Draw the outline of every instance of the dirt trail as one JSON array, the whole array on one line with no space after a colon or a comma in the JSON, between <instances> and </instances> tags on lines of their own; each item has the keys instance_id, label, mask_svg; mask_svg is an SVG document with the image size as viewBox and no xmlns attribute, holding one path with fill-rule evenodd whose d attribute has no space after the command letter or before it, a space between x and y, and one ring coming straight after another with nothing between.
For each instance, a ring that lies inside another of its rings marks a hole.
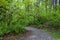
<instances>
[{"instance_id":1,"label":"dirt trail","mask_svg":"<svg viewBox=\"0 0 60 40\"><path fill-rule=\"evenodd\" d=\"M26 30L28 30L26 34L25 33L24 37L20 38L22 37L19 37L15 39L8 39L11 40L54 40L53 37L52 37L47 33L42 30L41 30L34 28L30 27L26 27Z\"/></svg>"},{"instance_id":2,"label":"dirt trail","mask_svg":"<svg viewBox=\"0 0 60 40\"><path fill-rule=\"evenodd\" d=\"M28 35L27 33L26 36L21 40L53 40L53 38L47 33L42 30L36 29L37 28L26 27L26 29L30 31Z\"/></svg>"}]
</instances>

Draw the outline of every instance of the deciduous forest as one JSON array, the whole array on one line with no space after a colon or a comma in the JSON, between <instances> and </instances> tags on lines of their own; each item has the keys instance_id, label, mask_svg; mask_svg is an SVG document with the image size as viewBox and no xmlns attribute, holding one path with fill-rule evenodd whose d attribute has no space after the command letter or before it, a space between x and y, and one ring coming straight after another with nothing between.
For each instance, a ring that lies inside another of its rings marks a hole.
<instances>
[{"instance_id":1,"label":"deciduous forest","mask_svg":"<svg viewBox=\"0 0 60 40\"><path fill-rule=\"evenodd\" d=\"M3 37L7 35L13 34L17 34L15 35L20 34L22 35L25 34L27 30L26 31L26 27L30 27L33 28L31 27L38 29L42 29L43 30L52 36L54 39L59 40L60 40L60 0L0 0L0 40L3 40Z\"/></svg>"}]
</instances>

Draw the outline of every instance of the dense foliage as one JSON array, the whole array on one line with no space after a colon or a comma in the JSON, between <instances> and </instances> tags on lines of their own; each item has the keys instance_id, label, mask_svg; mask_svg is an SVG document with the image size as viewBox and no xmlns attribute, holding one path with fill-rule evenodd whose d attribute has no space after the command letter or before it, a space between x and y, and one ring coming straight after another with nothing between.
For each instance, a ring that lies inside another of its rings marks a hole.
<instances>
[{"instance_id":1,"label":"dense foliage","mask_svg":"<svg viewBox=\"0 0 60 40\"><path fill-rule=\"evenodd\" d=\"M14 0L0 0L0 35L1 35L14 32L17 33L21 32L21 33L25 31L24 28L25 24L24 26L25 23L24 17L21 16L25 15L23 13L20 17L21 12L20 11L20 7L19 9L20 3L18 1ZM24 21L22 21L23 19Z\"/></svg>"},{"instance_id":2,"label":"dense foliage","mask_svg":"<svg viewBox=\"0 0 60 40\"><path fill-rule=\"evenodd\" d=\"M0 0L0 36L2 34L3 35L3 34L12 33L12 32L19 33L19 32L22 33L22 32L25 32L25 30L24 27L26 27L27 25L32 25L33 23L34 25L46 25L45 27L47 26L48 27L60 28L60 6L58 5L58 6L56 6L57 9L53 9L51 8L51 4L49 3L49 1L43 1L43 2L41 1L41 3L39 3L39 1L36 0L21 0L20 2L19 0ZM41 26L39 26L40 28ZM48 7L47 7L48 6ZM48 26L47 25L48 25Z\"/></svg>"}]
</instances>

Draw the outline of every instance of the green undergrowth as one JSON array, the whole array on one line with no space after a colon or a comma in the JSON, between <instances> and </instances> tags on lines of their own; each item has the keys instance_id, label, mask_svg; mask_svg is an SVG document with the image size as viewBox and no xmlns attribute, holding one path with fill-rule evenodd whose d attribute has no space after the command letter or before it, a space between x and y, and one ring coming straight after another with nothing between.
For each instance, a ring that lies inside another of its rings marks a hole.
<instances>
[{"instance_id":1,"label":"green undergrowth","mask_svg":"<svg viewBox=\"0 0 60 40\"><path fill-rule=\"evenodd\" d=\"M51 28L60 29L60 5L57 5L55 10L54 7L52 10L51 6L52 7L49 2L51 1L47 0L45 3L45 1L41 1L42 3L41 4L37 2L39 1L35 0L34 1L32 0L21 0L23 1L19 0L0 0L0 35L2 35L12 33L23 33L27 30L24 28L28 25L37 25L36 28L44 28L44 29L47 28ZM58 34L56 31L56 36ZM46 5L46 3L47 3L47 4ZM48 6L48 7L47 8L47 6ZM39 27L37 27L37 26L38 26ZM55 35L55 34L54 33L54 35Z\"/></svg>"}]
</instances>

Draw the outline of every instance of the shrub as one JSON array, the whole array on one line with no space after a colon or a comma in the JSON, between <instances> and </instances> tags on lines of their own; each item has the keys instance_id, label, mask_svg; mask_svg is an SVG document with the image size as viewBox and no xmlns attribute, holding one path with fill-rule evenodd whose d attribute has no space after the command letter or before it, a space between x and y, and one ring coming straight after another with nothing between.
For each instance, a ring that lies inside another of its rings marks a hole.
<instances>
[{"instance_id":1,"label":"shrub","mask_svg":"<svg viewBox=\"0 0 60 40\"><path fill-rule=\"evenodd\" d=\"M59 23L60 19L60 15L59 17L60 13L59 10L55 10L57 11L50 9L53 10L49 12L49 8L47 12L48 13L41 12L43 13L39 14L37 22L38 20L39 22L37 23L41 24L41 22L43 26L46 22L47 23L46 27L48 25L50 27L56 28L60 28L60 21Z\"/></svg>"},{"instance_id":2,"label":"shrub","mask_svg":"<svg viewBox=\"0 0 60 40\"><path fill-rule=\"evenodd\" d=\"M33 18L32 13L29 13L26 11L27 7L26 9L24 5L28 5L26 4L25 4L22 2L14 0L0 0L0 4L1 2L0 7L0 35L8 34L9 33L14 33L12 32L16 33L20 33L18 32L22 33L26 31L25 28L28 24L34 21L34 16ZM21 7L24 6L23 8Z\"/></svg>"},{"instance_id":3,"label":"shrub","mask_svg":"<svg viewBox=\"0 0 60 40\"><path fill-rule=\"evenodd\" d=\"M19 32L22 33L22 32L25 32L24 27L25 25L20 23L22 23L21 20L18 14L20 13L18 11L16 12L16 10L19 10L19 9L16 9L20 7L17 7L17 5L14 4L14 2L17 4L16 1L13 1L13 0L0 0L0 35L8 34L8 33L12 33L12 32L19 33ZM24 20L23 18L22 20ZM18 5L19 6L19 5ZM18 13L17 12L18 12ZM15 15L16 14L16 15Z\"/></svg>"}]
</instances>

